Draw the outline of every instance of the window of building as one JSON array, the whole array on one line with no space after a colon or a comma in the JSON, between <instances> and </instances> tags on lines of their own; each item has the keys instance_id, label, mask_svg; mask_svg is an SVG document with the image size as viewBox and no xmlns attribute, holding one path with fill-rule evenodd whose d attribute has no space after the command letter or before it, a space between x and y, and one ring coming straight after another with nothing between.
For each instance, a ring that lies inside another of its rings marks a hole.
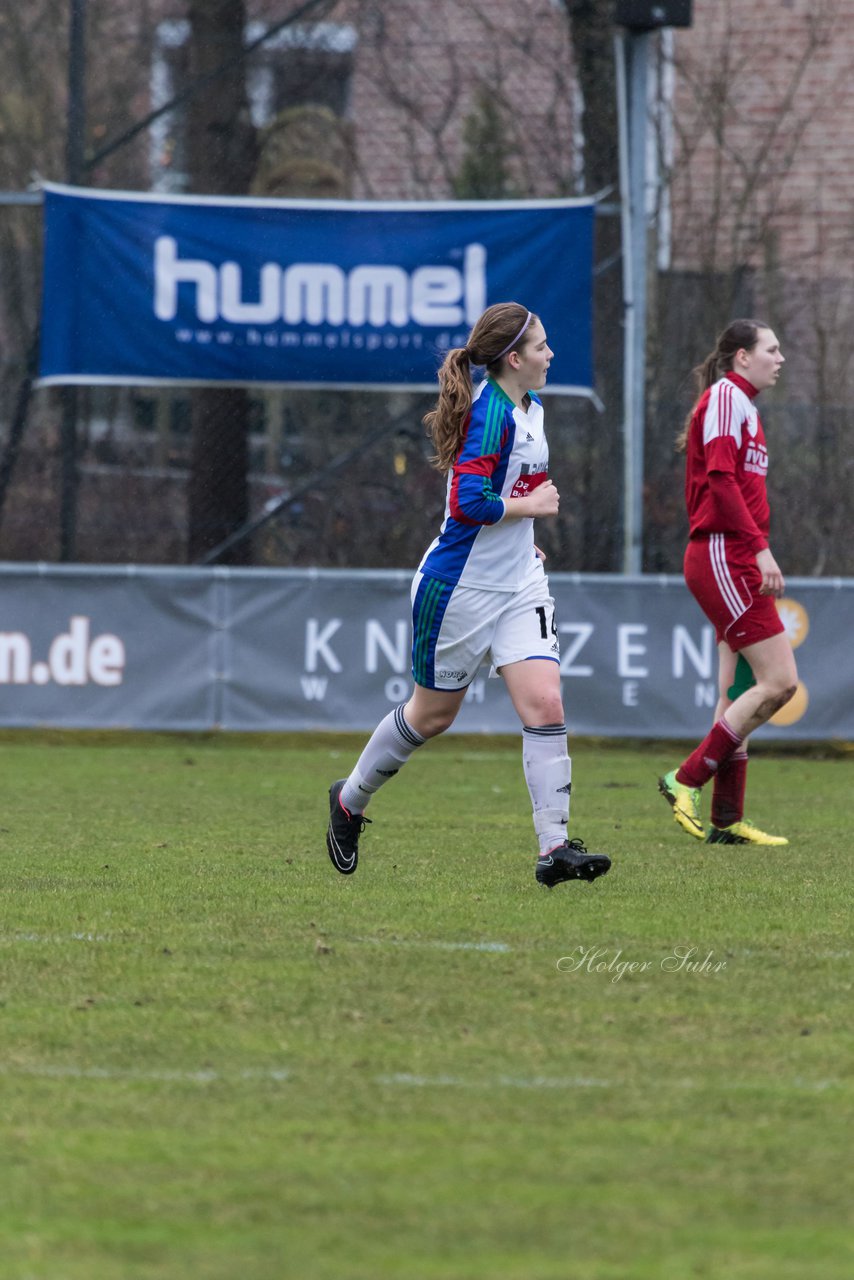
<instances>
[{"instance_id":1,"label":"window of building","mask_svg":"<svg viewBox=\"0 0 854 1280\"><path fill-rule=\"evenodd\" d=\"M310 104L325 106L339 116L347 114L354 57L357 40L355 29L345 23L289 24L258 47L247 57L247 89L252 123L260 129L288 107ZM156 29L150 81L151 109L157 110L176 96L189 83L188 46L191 25L185 19L160 22ZM153 121L150 132L151 183L153 191L181 193L187 189L186 130L184 109L179 107ZM248 46L260 38L266 30L265 23L249 22L244 36Z\"/></svg>"}]
</instances>

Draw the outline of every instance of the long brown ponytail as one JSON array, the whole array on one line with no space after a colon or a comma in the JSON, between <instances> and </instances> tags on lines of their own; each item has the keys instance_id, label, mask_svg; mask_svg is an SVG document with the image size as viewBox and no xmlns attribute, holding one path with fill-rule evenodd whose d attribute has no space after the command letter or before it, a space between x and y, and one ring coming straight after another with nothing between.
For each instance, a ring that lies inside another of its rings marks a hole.
<instances>
[{"instance_id":1,"label":"long brown ponytail","mask_svg":"<svg viewBox=\"0 0 854 1280\"><path fill-rule=\"evenodd\" d=\"M729 324L718 337L715 348L692 372L695 388L695 401L675 441L676 452L685 452L691 421L698 402L704 392L728 372L732 370L734 358L739 350L752 351L758 340L760 331L770 328L765 322L757 319L736 319Z\"/></svg>"},{"instance_id":2,"label":"long brown ponytail","mask_svg":"<svg viewBox=\"0 0 854 1280\"><path fill-rule=\"evenodd\" d=\"M537 317L517 302L497 303L486 309L472 328L466 346L449 350L438 373L440 389L436 407L424 416L423 422L435 448L434 465L443 473L450 472L462 444L466 422L472 405L473 391L471 367L484 367L491 375L497 375L503 361L510 352L524 346L526 336Z\"/></svg>"}]
</instances>

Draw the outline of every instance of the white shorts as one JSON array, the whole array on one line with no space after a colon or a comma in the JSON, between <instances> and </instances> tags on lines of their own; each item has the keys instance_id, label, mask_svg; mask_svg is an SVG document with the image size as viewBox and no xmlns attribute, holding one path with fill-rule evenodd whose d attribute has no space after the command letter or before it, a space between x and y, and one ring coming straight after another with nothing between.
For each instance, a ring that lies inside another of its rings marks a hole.
<instances>
[{"instance_id":1,"label":"white shorts","mask_svg":"<svg viewBox=\"0 0 854 1280\"><path fill-rule=\"evenodd\" d=\"M560 661L559 642L555 620L555 607L544 571L538 565L538 570L518 592L506 592L456 586L416 573L411 590L413 628L412 671L415 682L422 687L443 690L459 690L471 683L482 664L489 662L496 668L532 658Z\"/></svg>"}]
</instances>

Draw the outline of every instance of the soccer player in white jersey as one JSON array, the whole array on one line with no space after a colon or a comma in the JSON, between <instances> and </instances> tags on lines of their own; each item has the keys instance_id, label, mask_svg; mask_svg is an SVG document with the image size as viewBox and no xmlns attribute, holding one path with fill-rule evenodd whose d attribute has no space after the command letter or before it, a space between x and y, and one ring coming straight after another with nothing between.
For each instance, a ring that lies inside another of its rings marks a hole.
<instances>
[{"instance_id":1,"label":"soccer player in white jersey","mask_svg":"<svg viewBox=\"0 0 854 1280\"><path fill-rule=\"evenodd\" d=\"M593 880L610 869L610 858L589 852L578 837L568 838L571 768L561 690L557 628L542 556L534 544L533 521L558 514L560 495L548 475L548 455L540 397L552 356L541 320L520 304L510 302L491 305L474 325L465 347L449 350L439 372L440 391L437 406L423 419L435 448L435 465L448 477L445 516L438 535L426 551L412 584L414 690L409 700L389 713L376 728L349 777L331 784L327 850L334 866L343 875L355 872L367 805L378 789L395 776L416 749L450 727L480 666L487 661L503 679L522 725L523 768L531 800L539 853L535 871L537 882L550 888L569 879ZM471 369L484 369L485 377L474 387Z\"/></svg>"},{"instance_id":2,"label":"soccer player in white jersey","mask_svg":"<svg viewBox=\"0 0 854 1280\"><path fill-rule=\"evenodd\" d=\"M748 736L793 697L798 686L794 655L773 600L784 592L784 579L768 545L770 515L766 492L768 457L764 431L754 403L760 392L776 384L784 360L775 333L760 320L734 320L719 337L715 348L695 371L699 397L676 444L686 455L686 499L690 530L684 565L686 583L716 631L719 657L719 695L713 727L692 754L677 768L659 779L659 789L672 807L674 819L688 834L711 843L783 845L789 841L762 831L744 817ZM700 789L714 777L709 832L700 818Z\"/></svg>"}]
</instances>

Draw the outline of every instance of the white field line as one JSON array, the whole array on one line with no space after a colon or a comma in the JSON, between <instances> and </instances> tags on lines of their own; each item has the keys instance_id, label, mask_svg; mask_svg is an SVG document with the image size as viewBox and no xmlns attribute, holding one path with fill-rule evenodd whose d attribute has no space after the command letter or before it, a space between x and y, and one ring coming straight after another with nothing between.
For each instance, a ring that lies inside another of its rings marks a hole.
<instances>
[{"instance_id":1,"label":"white field line","mask_svg":"<svg viewBox=\"0 0 854 1280\"><path fill-rule=\"evenodd\" d=\"M347 942L362 945L428 949L452 951L473 951L487 953L506 954L513 951L513 946L499 941L451 941L424 939L403 939L391 937L356 937L343 939ZM62 944L71 941L92 943L139 942L139 939L118 939L105 934L86 932L76 932L65 935L48 935L28 932L4 936L0 933L0 946L21 943ZM782 952L750 948L729 948L721 952L728 958L768 959L785 958ZM851 949L843 948L838 950L816 951L812 959L833 961L848 959L854 954Z\"/></svg>"},{"instance_id":2,"label":"white field line","mask_svg":"<svg viewBox=\"0 0 854 1280\"><path fill-rule=\"evenodd\" d=\"M178 1083L205 1085L213 1083L266 1082L283 1083L294 1080L295 1072L286 1068L264 1068L229 1071L210 1069L191 1071L176 1069L138 1070L94 1066L84 1067L68 1064L43 1064L21 1065L0 1063L0 1076L55 1080L82 1080L95 1082ZM384 1087L480 1090L484 1092L500 1088L528 1091L587 1089L625 1089L631 1086L622 1081L584 1076L514 1076L502 1074L491 1077L444 1074L429 1075L399 1072L375 1076L370 1083ZM809 1080L799 1076L787 1081L776 1081L776 1088L795 1093L818 1093L843 1086L838 1079ZM708 1091L708 1082L684 1078L666 1083L667 1090ZM728 1091L767 1088L767 1081L730 1081L727 1086Z\"/></svg>"},{"instance_id":3,"label":"white field line","mask_svg":"<svg viewBox=\"0 0 854 1280\"><path fill-rule=\"evenodd\" d=\"M444 1075L421 1075L406 1073L394 1073L375 1077L375 1083L379 1085L421 1088L441 1088L446 1087L487 1090L495 1088L510 1088L526 1090L565 1089L625 1089L631 1086L624 1082L592 1077L567 1076L563 1077L518 1077L503 1075L491 1078ZM842 1081L834 1079L812 1080L796 1077L790 1081L777 1081L776 1084L786 1090L796 1092L822 1092L842 1085ZM708 1082L681 1079L666 1083L666 1089L708 1090ZM727 1090L750 1090L767 1087L767 1081L734 1081L727 1084Z\"/></svg>"},{"instance_id":4,"label":"white field line","mask_svg":"<svg viewBox=\"0 0 854 1280\"><path fill-rule=\"evenodd\" d=\"M21 1076L48 1079L74 1079L100 1081L159 1082L183 1082L197 1084L206 1084L221 1081L287 1081L292 1074L289 1070L280 1068L262 1069L250 1069L234 1072L226 1072L210 1069L191 1071L172 1069L145 1070L51 1064L16 1065L0 1063L0 1074L7 1076Z\"/></svg>"},{"instance_id":5,"label":"white field line","mask_svg":"<svg viewBox=\"0 0 854 1280\"><path fill-rule=\"evenodd\" d=\"M502 942L485 941L481 942L404 939L376 937L358 937L346 940L363 945L380 946L391 946L456 951L474 951L494 953L509 953L512 949L509 945Z\"/></svg>"},{"instance_id":6,"label":"white field line","mask_svg":"<svg viewBox=\"0 0 854 1280\"><path fill-rule=\"evenodd\" d=\"M107 935L88 933L80 933L76 932L66 935L47 935L35 933L18 933L8 937L0 937L0 943L11 944L22 942L28 942L52 944L59 944L69 941L96 942L108 942L113 940Z\"/></svg>"},{"instance_id":7,"label":"white field line","mask_svg":"<svg viewBox=\"0 0 854 1280\"><path fill-rule=\"evenodd\" d=\"M511 945L498 941L473 941L459 940L451 941L424 939L405 939L390 937L356 937L342 939L350 944L457 951L473 951L487 953L506 954L514 951ZM105 934L86 932L76 932L65 935L50 935L27 932L4 936L0 933L0 946L21 943L34 943L58 945L72 941L91 943L114 943L118 942L139 943L139 938L118 939ZM768 960L785 958L781 951L750 948L727 948L721 952L728 959L738 957L742 958ZM849 959L854 953L851 949L843 948L838 950L816 951L812 959L833 961Z\"/></svg>"},{"instance_id":8,"label":"white field line","mask_svg":"<svg viewBox=\"0 0 854 1280\"><path fill-rule=\"evenodd\" d=\"M456 941L405 939L374 937L359 937L345 940L362 945L407 947L454 951L474 951L492 953L508 953L513 949L503 942L485 941L480 942L460 940ZM0 937L0 944L11 944L24 942L48 944L60 944L70 941L101 943L117 941L108 935L88 933L74 933L67 935L47 935L35 933L19 933L9 937Z\"/></svg>"},{"instance_id":9,"label":"white field line","mask_svg":"<svg viewBox=\"0 0 854 1280\"><path fill-rule=\"evenodd\" d=\"M613 1088L613 1082L602 1079L579 1077L517 1077L502 1075L488 1079L447 1075L426 1076L407 1073L394 1073L377 1077L375 1082L380 1085L401 1086L420 1088L447 1087L487 1090L494 1088L509 1088L529 1090L587 1088Z\"/></svg>"},{"instance_id":10,"label":"white field line","mask_svg":"<svg viewBox=\"0 0 854 1280\"><path fill-rule=\"evenodd\" d=\"M788 961L789 957L784 951L776 949L732 948L725 951L726 956L756 958L764 960L777 959ZM814 952L812 958L819 960L834 960L850 958L854 954L851 949L845 948L837 950Z\"/></svg>"}]
</instances>

